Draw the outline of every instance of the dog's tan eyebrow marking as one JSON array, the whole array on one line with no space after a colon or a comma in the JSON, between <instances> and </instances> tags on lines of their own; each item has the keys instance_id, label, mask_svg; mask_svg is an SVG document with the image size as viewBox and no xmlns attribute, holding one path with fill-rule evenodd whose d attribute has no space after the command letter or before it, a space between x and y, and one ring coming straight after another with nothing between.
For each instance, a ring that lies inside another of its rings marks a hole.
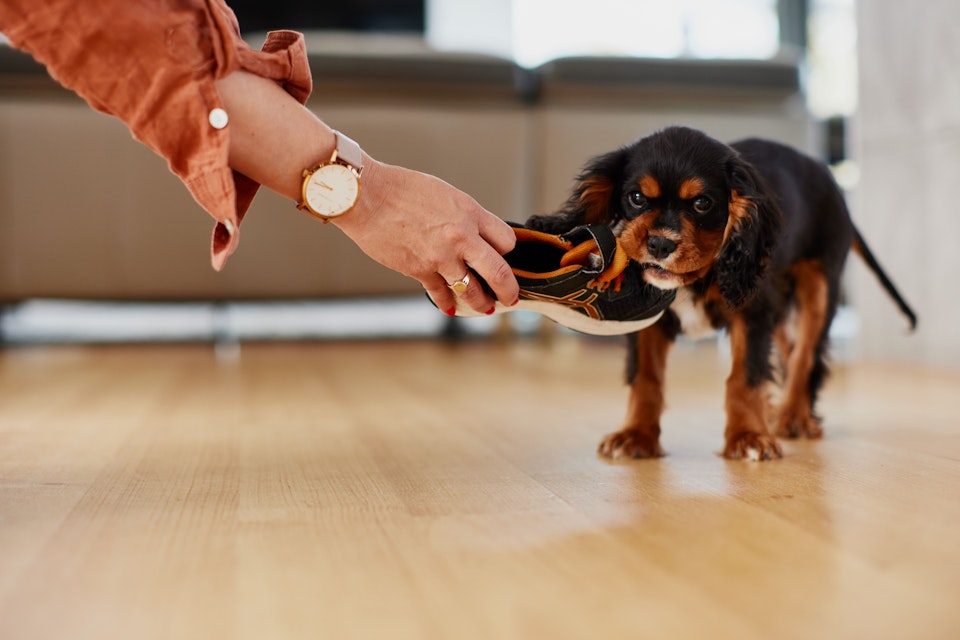
<instances>
[{"instance_id":1,"label":"dog's tan eyebrow marking","mask_svg":"<svg viewBox=\"0 0 960 640\"><path fill-rule=\"evenodd\" d=\"M693 199L702 193L706 187L700 178L691 178L683 181L679 188L678 195L680 199L685 200Z\"/></svg>"},{"instance_id":2,"label":"dog's tan eyebrow marking","mask_svg":"<svg viewBox=\"0 0 960 640\"><path fill-rule=\"evenodd\" d=\"M647 198L657 198L661 196L661 191L660 186L656 179L649 175L646 175L639 180L638 184L643 195Z\"/></svg>"}]
</instances>

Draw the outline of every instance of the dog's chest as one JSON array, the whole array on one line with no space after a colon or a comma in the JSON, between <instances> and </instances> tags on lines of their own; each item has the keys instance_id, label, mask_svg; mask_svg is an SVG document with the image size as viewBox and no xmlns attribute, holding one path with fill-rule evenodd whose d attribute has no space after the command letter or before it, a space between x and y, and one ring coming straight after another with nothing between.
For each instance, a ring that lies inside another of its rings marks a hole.
<instances>
[{"instance_id":1,"label":"dog's chest","mask_svg":"<svg viewBox=\"0 0 960 640\"><path fill-rule=\"evenodd\" d=\"M694 340L711 336L718 332L713 326L701 300L694 299L693 295L686 289L681 289L670 308L677 317L680 323L682 334Z\"/></svg>"}]
</instances>

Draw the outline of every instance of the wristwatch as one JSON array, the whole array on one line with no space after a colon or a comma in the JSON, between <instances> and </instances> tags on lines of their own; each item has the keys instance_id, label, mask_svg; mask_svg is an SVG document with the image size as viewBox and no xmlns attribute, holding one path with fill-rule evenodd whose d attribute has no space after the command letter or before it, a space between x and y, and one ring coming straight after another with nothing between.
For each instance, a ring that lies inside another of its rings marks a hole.
<instances>
[{"instance_id":1,"label":"wristwatch","mask_svg":"<svg viewBox=\"0 0 960 640\"><path fill-rule=\"evenodd\" d=\"M355 141L335 130L336 147L329 160L303 171L302 200L298 203L297 208L326 222L343 215L351 210L358 200L360 189L360 178L362 171L362 152L360 147Z\"/></svg>"}]
</instances>

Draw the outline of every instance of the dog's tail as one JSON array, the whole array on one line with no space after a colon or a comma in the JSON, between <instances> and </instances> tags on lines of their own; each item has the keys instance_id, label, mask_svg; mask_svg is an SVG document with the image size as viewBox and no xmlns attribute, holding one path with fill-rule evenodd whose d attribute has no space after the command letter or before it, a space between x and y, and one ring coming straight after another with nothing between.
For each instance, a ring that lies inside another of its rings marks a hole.
<instances>
[{"instance_id":1,"label":"dog's tail","mask_svg":"<svg viewBox=\"0 0 960 640\"><path fill-rule=\"evenodd\" d=\"M852 250L863 259L865 263L878 279L883 287L895 302L901 311L909 319L911 331L915 329L917 324L917 319L916 315L912 309L900 294L892 282L883 270L865 242L858 230L854 229L854 237L852 245Z\"/></svg>"}]
</instances>

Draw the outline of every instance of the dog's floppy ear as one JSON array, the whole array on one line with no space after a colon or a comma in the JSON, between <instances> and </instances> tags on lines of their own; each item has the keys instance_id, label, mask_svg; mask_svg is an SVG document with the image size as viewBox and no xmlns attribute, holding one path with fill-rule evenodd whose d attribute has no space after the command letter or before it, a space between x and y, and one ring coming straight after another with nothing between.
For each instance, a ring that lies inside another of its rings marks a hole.
<instances>
[{"instance_id":1,"label":"dog's floppy ear","mask_svg":"<svg viewBox=\"0 0 960 640\"><path fill-rule=\"evenodd\" d=\"M621 190L625 173L625 166L629 152L627 148L623 148L598 156L589 161L577 179L575 189L561 210L553 214L532 216L526 223L529 227L550 233L562 233L586 223L611 224L621 217L618 212L621 199Z\"/></svg>"},{"instance_id":2,"label":"dog's floppy ear","mask_svg":"<svg viewBox=\"0 0 960 640\"><path fill-rule=\"evenodd\" d=\"M730 193L728 208L729 215L722 247L715 265L715 271L720 292L726 303L736 310L741 307L754 296L765 272L773 247L782 224L782 213L761 177L752 165L738 155L727 161L726 170Z\"/></svg>"}]
</instances>

